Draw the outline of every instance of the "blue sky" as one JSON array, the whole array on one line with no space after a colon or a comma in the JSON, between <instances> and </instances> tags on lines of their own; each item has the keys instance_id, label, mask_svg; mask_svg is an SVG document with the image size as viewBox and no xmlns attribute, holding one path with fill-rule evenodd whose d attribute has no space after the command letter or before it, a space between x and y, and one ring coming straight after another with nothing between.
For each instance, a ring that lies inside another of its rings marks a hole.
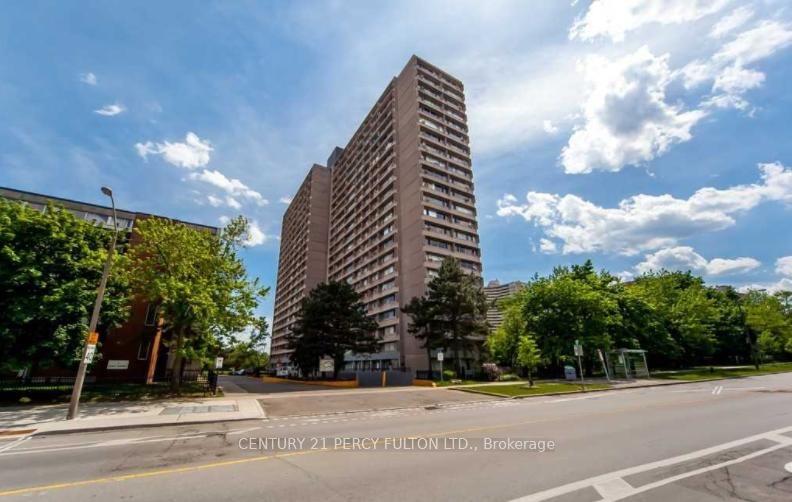
<instances>
[{"instance_id":1,"label":"blue sky","mask_svg":"<svg viewBox=\"0 0 792 502\"><path fill-rule=\"evenodd\" d=\"M324 162L334 145L344 145L386 84L414 52L463 80L466 85L485 279L525 279L586 258L625 277L660 267L694 270L713 283L792 289L792 97L792 14L787 1L628 0L588 2L456 1L131 2L109 1L26 1L6 6L0 21L0 185L100 203L99 185L112 185L121 207L215 225L223 218L244 213L256 226L244 255L250 271L272 286L275 282L280 224L286 203L313 162ZM261 311L271 314L272 294Z\"/></svg>"}]
</instances>

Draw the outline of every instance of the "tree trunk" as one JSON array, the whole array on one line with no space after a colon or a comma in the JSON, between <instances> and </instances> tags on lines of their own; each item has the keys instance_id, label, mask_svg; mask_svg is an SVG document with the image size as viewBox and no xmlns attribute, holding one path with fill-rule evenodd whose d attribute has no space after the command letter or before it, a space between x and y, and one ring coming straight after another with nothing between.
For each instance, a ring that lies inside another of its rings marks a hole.
<instances>
[{"instance_id":1,"label":"tree trunk","mask_svg":"<svg viewBox=\"0 0 792 502\"><path fill-rule=\"evenodd\" d=\"M427 378L430 380L434 379L433 378L432 364L431 349L427 342L426 352L427 350L428 369Z\"/></svg>"},{"instance_id":2,"label":"tree trunk","mask_svg":"<svg viewBox=\"0 0 792 502\"><path fill-rule=\"evenodd\" d=\"M528 367L528 373L529 387L533 387L534 384L533 379L533 372L531 367Z\"/></svg>"},{"instance_id":3,"label":"tree trunk","mask_svg":"<svg viewBox=\"0 0 792 502\"><path fill-rule=\"evenodd\" d=\"M178 392L181 385L183 366L183 360L182 351L184 340L185 329L183 326L178 329L177 335L176 352L174 360L171 378L171 385L172 389Z\"/></svg>"}]
</instances>

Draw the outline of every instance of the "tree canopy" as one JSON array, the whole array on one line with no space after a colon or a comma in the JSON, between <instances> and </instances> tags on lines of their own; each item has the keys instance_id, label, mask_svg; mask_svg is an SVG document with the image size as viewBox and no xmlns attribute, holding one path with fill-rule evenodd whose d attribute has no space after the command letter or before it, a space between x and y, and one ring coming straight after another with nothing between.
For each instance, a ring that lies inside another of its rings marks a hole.
<instances>
[{"instance_id":1,"label":"tree canopy","mask_svg":"<svg viewBox=\"0 0 792 502\"><path fill-rule=\"evenodd\" d=\"M596 272L591 262L580 265L556 268L548 277L535 277L521 290L500 304L504 317L503 325L487 340L491 353L497 362L515 367L519 351L519 341L524 334L533 337L550 371L556 373L564 363L572 362L572 346L577 339L586 347L584 364L589 373L597 363L596 349L639 348L646 350L653 366L679 367L718 361L732 364L753 362L756 357L789 358L792 353L792 318L788 304L789 295L782 293L773 295L760 291L740 293L729 287L708 287L701 278L687 272L660 271L643 274L627 284L605 271Z\"/></svg>"},{"instance_id":2,"label":"tree canopy","mask_svg":"<svg viewBox=\"0 0 792 502\"><path fill-rule=\"evenodd\" d=\"M22 203L0 199L0 370L12 370L30 366L37 367L57 364L67 366L78 360L88 329L88 321L112 235L109 231L84 220L78 220L67 210L49 204L43 213ZM109 278L101 310L100 329L121 324L128 316L129 287L121 266L125 260L123 255L115 254L113 270Z\"/></svg>"},{"instance_id":3,"label":"tree canopy","mask_svg":"<svg viewBox=\"0 0 792 502\"><path fill-rule=\"evenodd\" d=\"M152 217L139 222L135 229L139 242L130 247L128 272L134 291L149 302L157 303L166 331L171 331L175 338L174 385L179 386L183 359L207 360L218 351L223 340L233 340L234 335L248 329L262 335L266 333L266 324L264 319L256 315L259 300L268 293L268 288L262 286L257 278L249 279L243 263L237 253L248 233L248 223L243 217L233 218L219 234L162 218Z\"/></svg>"},{"instance_id":4,"label":"tree canopy","mask_svg":"<svg viewBox=\"0 0 792 502\"><path fill-rule=\"evenodd\" d=\"M466 355L472 352L484 339L488 333L489 328L486 320L487 302L482 289L480 278L465 272L456 258L445 258L441 264L436 276L430 279L424 297L411 300L406 310L412 317L411 329L420 333L431 333L428 346L424 343L428 351L437 348L448 348L453 351L452 355L458 374L463 371L462 363Z\"/></svg>"},{"instance_id":5,"label":"tree canopy","mask_svg":"<svg viewBox=\"0 0 792 502\"><path fill-rule=\"evenodd\" d=\"M334 359L334 377L344 363L344 356L347 351L360 354L377 352L378 348L378 339L376 335L377 323L368 316L359 295L352 286L345 282L329 281L318 285L303 299L298 320L289 336L289 348L293 351L290 358L300 369L304 376L310 376L318 370L320 357L330 357Z\"/></svg>"}]
</instances>

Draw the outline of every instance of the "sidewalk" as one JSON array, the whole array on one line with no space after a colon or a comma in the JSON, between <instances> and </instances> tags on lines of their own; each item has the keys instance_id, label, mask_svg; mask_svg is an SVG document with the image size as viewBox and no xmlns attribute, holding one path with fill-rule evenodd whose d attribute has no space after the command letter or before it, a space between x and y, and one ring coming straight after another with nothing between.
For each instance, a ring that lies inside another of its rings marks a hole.
<instances>
[{"instance_id":1,"label":"sidewalk","mask_svg":"<svg viewBox=\"0 0 792 502\"><path fill-rule=\"evenodd\" d=\"M148 403L134 402L106 403L86 403L81 405L78 419L65 421L68 405L64 404L26 407L0 408L0 435L58 433L138 427L230 421L267 418L264 412L256 399L187 399L183 400L161 401Z\"/></svg>"}]
</instances>

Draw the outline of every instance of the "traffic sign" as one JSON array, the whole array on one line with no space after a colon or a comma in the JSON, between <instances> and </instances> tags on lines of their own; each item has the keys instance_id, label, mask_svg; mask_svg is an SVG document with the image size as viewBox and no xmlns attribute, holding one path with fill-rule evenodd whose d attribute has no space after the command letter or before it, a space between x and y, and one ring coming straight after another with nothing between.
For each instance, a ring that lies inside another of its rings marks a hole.
<instances>
[{"instance_id":1,"label":"traffic sign","mask_svg":"<svg viewBox=\"0 0 792 502\"><path fill-rule=\"evenodd\" d=\"M96 350L96 346L95 344L91 344L86 347L84 362L86 364L90 364L92 361Z\"/></svg>"},{"instance_id":2,"label":"traffic sign","mask_svg":"<svg viewBox=\"0 0 792 502\"><path fill-rule=\"evenodd\" d=\"M216 357L215 362L215 369L222 369L224 361L224 358L222 357Z\"/></svg>"},{"instance_id":3,"label":"traffic sign","mask_svg":"<svg viewBox=\"0 0 792 502\"><path fill-rule=\"evenodd\" d=\"M580 357L584 356L583 355L583 348L579 341L577 339L575 342L574 348L574 352L575 356Z\"/></svg>"},{"instance_id":4,"label":"traffic sign","mask_svg":"<svg viewBox=\"0 0 792 502\"><path fill-rule=\"evenodd\" d=\"M441 362L444 360L444 353L441 351L437 353L437 360Z\"/></svg>"}]
</instances>

